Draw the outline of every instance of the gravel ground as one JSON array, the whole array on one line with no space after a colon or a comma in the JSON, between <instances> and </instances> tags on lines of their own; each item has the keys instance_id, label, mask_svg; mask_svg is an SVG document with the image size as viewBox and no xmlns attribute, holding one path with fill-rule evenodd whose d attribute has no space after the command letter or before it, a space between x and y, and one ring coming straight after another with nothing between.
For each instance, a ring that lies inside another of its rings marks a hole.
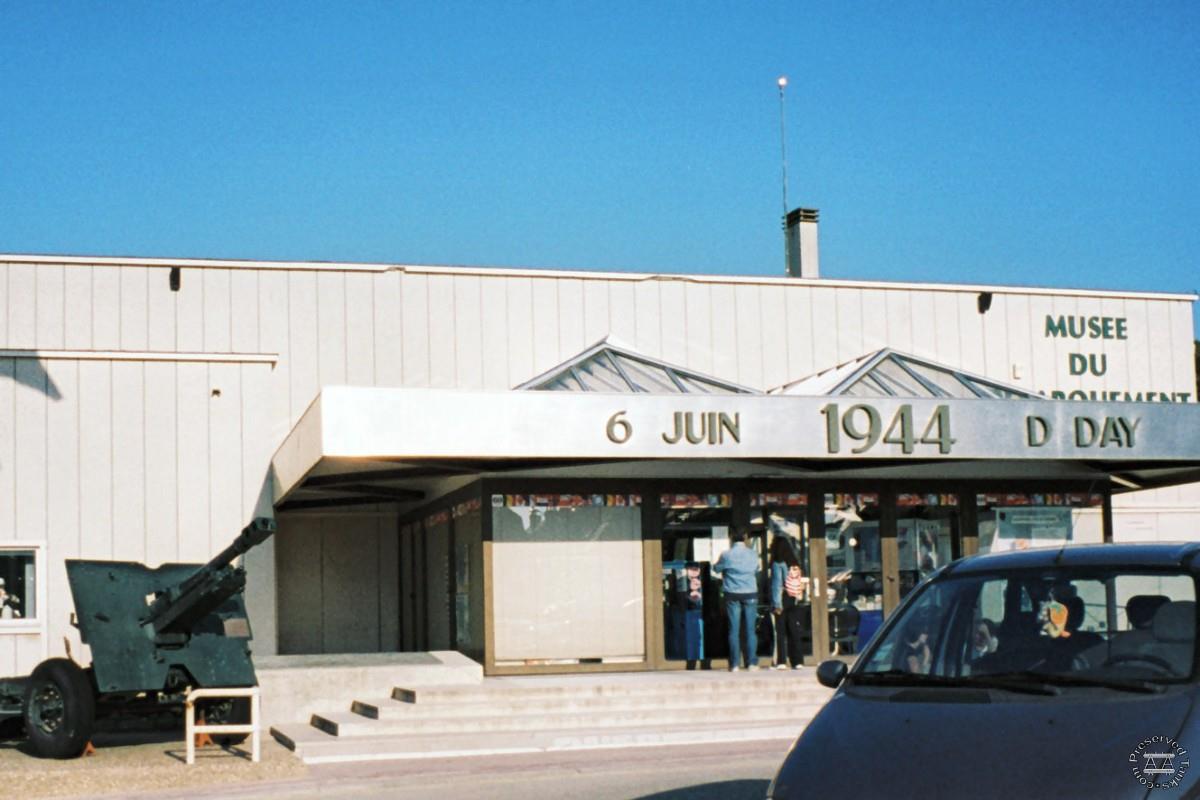
<instances>
[{"instance_id":1,"label":"gravel ground","mask_svg":"<svg viewBox=\"0 0 1200 800\"><path fill-rule=\"evenodd\" d=\"M134 793L184 789L191 786L204 787L207 795L220 796L219 786L306 777L307 768L286 749L264 733L260 764L249 761L249 741L245 745L245 757L240 756L241 748L231 750L209 747L198 750L195 764L189 767L184 761L186 754L184 738L181 733L170 737L120 734L97 735L95 755L84 758L62 761L39 759L27 753L23 745L13 742L0 742L0 793L13 798L127 796Z\"/></svg>"}]
</instances>

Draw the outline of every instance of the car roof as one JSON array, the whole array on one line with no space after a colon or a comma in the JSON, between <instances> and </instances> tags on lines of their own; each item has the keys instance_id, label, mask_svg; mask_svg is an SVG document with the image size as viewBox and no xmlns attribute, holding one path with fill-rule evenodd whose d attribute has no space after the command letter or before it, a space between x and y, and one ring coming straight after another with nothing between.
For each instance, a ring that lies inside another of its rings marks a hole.
<instances>
[{"instance_id":1,"label":"car roof","mask_svg":"<svg viewBox=\"0 0 1200 800\"><path fill-rule=\"evenodd\" d=\"M1072 566L1178 568L1182 567L1191 568L1193 559L1200 554L1200 542L1179 542L1175 543L1120 543L1080 545L1072 544L1055 547L1041 547L1024 550L982 554L965 558L950 565L944 574L984 573L1014 569Z\"/></svg>"}]
</instances>

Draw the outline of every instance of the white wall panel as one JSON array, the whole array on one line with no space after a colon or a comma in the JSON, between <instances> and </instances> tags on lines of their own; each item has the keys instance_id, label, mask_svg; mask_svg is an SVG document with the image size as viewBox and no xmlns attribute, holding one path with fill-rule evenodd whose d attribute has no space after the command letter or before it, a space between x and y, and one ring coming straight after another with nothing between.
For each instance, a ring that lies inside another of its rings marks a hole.
<instances>
[{"instance_id":1,"label":"white wall panel","mask_svg":"<svg viewBox=\"0 0 1200 800\"><path fill-rule=\"evenodd\" d=\"M93 316L92 297L92 288L94 277L94 270L88 267L70 266L64 268L64 323L65 337L63 346L72 349L90 349L92 345L92 320ZM163 349L169 349L175 345L173 341L168 347Z\"/></svg>"},{"instance_id":2,"label":"white wall panel","mask_svg":"<svg viewBox=\"0 0 1200 800\"><path fill-rule=\"evenodd\" d=\"M960 369L982 375L987 375L985 332L985 316L978 313L976 296L972 294L957 294L958 315L960 343Z\"/></svg>"},{"instance_id":3,"label":"white wall panel","mask_svg":"<svg viewBox=\"0 0 1200 800\"><path fill-rule=\"evenodd\" d=\"M290 351L292 344L289 335L289 317L290 299L288 274L281 271L263 270L259 278L259 338L257 349L261 352L278 354L279 360L270 370L269 381L270 388L265 400L269 407L268 428L271 451L284 439L291 426L291 410L294 406L292 400Z\"/></svg>"},{"instance_id":4,"label":"white wall panel","mask_svg":"<svg viewBox=\"0 0 1200 800\"><path fill-rule=\"evenodd\" d=\"M861 292L854 290L842 290L834 294L836 321L838 328L838 361L859 357L869 351L863 335L863 305Z\"/></svg>"},{"instance_id":5,"label":"white wall panel","mask_svg":"<svg viewBox=\"0 0 1200 800\"><path fill-rule=\"evenodd\" d=\"M688 283L684 285L686 316L686 358L683 365L705 374L713 374L713 332L709 285Z\"/></svg>"},{"instance_id":6,"label":"white wall panel","mask_svg":"<svg viewBox=\"0 0 1200 800\"><path fill-rule=\"evenodd\" d=\"M61 265L42 265L37 269L36 280L37 285L36 314L37 318L36 345L39 349L59 349L64 347L65 333L65 267Z\"/></svg>"},{"instance_id":7,"label":"white wall panel","mask_svg":"<svg viewBox=\"0 0 1200 800\"><path fill-rule=\"evenodd\" d=\"M176 349L183 352L203 352L205 348L205 282L202 270L182 268L180 272L180 290L174 293L176 314Z\"/></svg>"},{"instance_id":8,"label":"white wall panel","mask_svg":"<svg viewBox=\"0 0 1200 800\"><path fill-rule=\"evenodd\" d=\"M636 350L652 357L661 358L662 349L659 295L659 281L645 280L634 283L635 336L632 343Z\"/></svg>"},{"instance_id":9,"label":"white wall panel","mask_svg":"<svg viewBox=\"0 0 1200 800\"><path fill-rule=\"evenodd\" d=\"M887 293L881 290L865 289L860 292L859 315L859 328L861 332L861 340L847 343L846 350L857 351L860 356L890 346L887 330ZM838 303L838 325L845 325L842 310L842 303ZM832 364L822 362L816 369L822 369ZM839 339L844 338L839 331Z\"/></svg>"},{"instance_id":10,"label":"white wall panel","mask_svg":"<svg viewBox=\"0 0 1200 800\"><path fill-rule=\"evenodd\" d=\"M120 349L137 351L146 350L148 346L148 291L149 269L142 267L121 267L119 276L120 284Z\"/></svg>"},{"instance_id":11,"label":"white wall panel","mask_svg":"<svg viewBox=\"0 0 1200 800\"><path fill-rule=\"evenodd\" d=\"M509 374L509 340L507 294L503 283L493 278L484 278L481 283L481 312L483 388L489 390L507 390L520 381Z\"/></svg>"},{"instance_id":12,"label":"white wall panel","mask_svg":"<svg viewBox=\"0 0 1200 800\"><path fill-rule=\"evenodd\" d=\"M35 349L37 332L36 317L37 311L36 266L29 264L14 264L7 267L8 313L7 328L8 348Z\"/></svg>"},{"instance_id":13,"label":"white wall panel","mask_svg":"<svg viewBox=\"0 0 1200 800\"><path fill-rule=\"evenodd\" d=\"M816 372L837 364L847 359L840 346L836 309L836 290L828 287L814 287L811 291L812 336L816 362Z\"/></svg>"},{"instance_id":14,"label":"white wall panel","mask_svg":"<svg viewBox=\"0 0 1200 800\"><path fill-rule=\"evenodd\" d=\"M178 513L179 559L185 562L205 561L209 557L211 521L210 497L211 493L209 435L210 393L207 364L179 364L176 371L178 416L181 423L178 429L177 447L179 491L178 500ZM227 467L223 453L220 466Z\"/></svg>"},{"instance_id":15,"label":"white wall panel","mask_svg":"<svg viewBox=\"0 0 1200 800\"><path fill-rule=\"evenodd\" d=\"M456 382L455 301L453 277L446 275L430 276L428 287L428 299L429 315L428 322L430 386L434 388L453 388Z\"/></svg>"},{"instance_id":16,"label":"white wall panel","mask_svg":"<svg viewBox=\"0 0 1200 800\"><path fill-rule=\"evenodd\" d=\"M934 302L934 294L927 292L911 292L911 299L912 331L913 329L912 354L928 358L934 357L937 345L937 337ZM864 308L864 325L867 315ZM878 349L868 346L866 350Z\"/></svg>"},{"instance_id":17,"label":"white wall panel","mask_svg":"<svg viewBox=\"0 0 1200 800\"><path fill-rule=\"evenodd\" d=\"M480 279L476 276L457 276L453 279L454 306L455 380L454 385L459 388L477 390L483 387L482 335Z\"/></svg>"},{"instance_id":18,"label":"white wall panel","mask_svg":"<svg viewBox=\"0 0 1200 800\"><path fill-rule=\"evenodd\" d=\"M1194 346L1188 347L1188 339L1193 335L1192 304L1181 302L1171 302L1167 307L1169 322L1169 340L1171 348L1173 368L1173 383L1171 391L1191 393L1191 402L1197 402L1196 391Z\"/></svg>"},{"instance_id":19,"label":"white wall panel","mask_svg":"<svg viewBox=\"0 0 1200 800\"><path fill-rule=\"evenodd\" d=\"M786 300L783 288L776 286L759 286L760 304L761 334L763 358L763 375L761 389L767 389L780 385L788 380L789 347L786 319Z\"/></svg>"},{"instance_id":20,"label":"white wall panel","mask_svg":"<svg viewBox=\"0 0 1200 800\"><path fill-rule=\"evenodd\" d=\"M81 536L80 555L85 558L113 558L113 443L112 370L110 362L79 362L80 425L79 430L80 464L80 518Z\"/></svg>"},{"instance_id":21,"label":"white wall panel","mask_svg":"<svg viewBox=\"0 0 1200 800\"><path fill-rule=\"evenodd\" d=\"M608 305L609 309L610 331L624 346L635 347L637 339L637 312L635 300L635 288L633 283L627 282L608 282L609 296Z\"/></svg>"},{"instance_id":22,"label":"white wall panel","mask_svg":"<svg viewBox=\"0 0 1200 800\"><path fill-rule=\"evenodd\" d=\"M997 380L1011 380L1008 353L1009 332L1007 306L1011 300L1006 296L994 297L991 309L986 314L977 314L980 319L984 341L984 374Z\"/></svg>"},{"instance_id":23,"label":"white wall panel","mask_svg":"<svg viewBox=\"0 0 1200 800\"><path fill-rule=\"evenodd\" d=\"M242 472L243 461L242 416L243 402L241 382L241 368L238 364L214 363L207 366L210 388L208 405L209 435L209 459L206 485L210 487L210 503L208 549L205 559L218 552L230 543L246 522L242 507L244 498Z\"/></svg>"},{"instance_id":24,"label":"white wall panel","mask_svg":"<svg viewBox=\"0 0 1200 800\"><path fill-rule=\"evenodd\" d=\"M1030 381L1029 373L1033 355L1033 338L1037 330L1032 320L1030 310L1030 297L1026 295L1016 295L1007 297L1005 304L1000 308L1006 313L1007 341L1007 357L1003 374L998 376L1002 380L1032 390L1037 390Z\"/></svg>"},{"instance_id":25,"label":"white wall panel","mask_svg":"<svg viewBox=\"0 0 1200 800\"><path fill-rule=\"evenodd\" d=\"M403 340L403 386L418 388L430 386L430 347L428 277L424 275L406 275L402 279L401 287Z\"/></svg>"},{"instance_id":26,"label":"white wall panel","mask_svg":"<svg viewBox=\"0 0 1200 800\"><path fill-rule=\"evenodd\" d=\"M590 346L608 335L611 327L609 315L609 295L607 282L595 280L583 281L584 307L584 338L586 346Z\"/></svg>"},{"instance_id":27,"label":"white wall panel","mask_svg":"<svg viewBox=\"0 0 1200 800\"><path fill-rule=\"evenodd\" d=\"M0 359L0 541L17 539L17 359Z\"/></svg>"},{"instance_id":28,"label":"white wall panel","mask_svg":"<svg viewBox=\"0 0 1200 800\"><path fill-rule=\"evenodd\" d=\"M519 385L538 374L534 366L534 318L532 284L530 279L522 277L506 281L505 287L507 315L506 323L508 344L509 386Z\"/></svg>"},{"instance_id":29,"label":"white wall panel","mask_svg":"<svg viewBox=\"0 0 1200 800\"><path fill-rule=\"evenodd\" d=\"M98 266L93 269L92 300L93 307L92 324L92 347L101 350L115 350L120 348L120 268L111 266Z\"/></svg>"},{"instance_id":30,"label":"white wall panel","mask_svg":"<svg viewBox=\"0 0 1200 800\"><path fill-rule=\"evenodd\" d=\"M230 351L240 353L250 353L259 352L259 312L258 285L261 270L231 270L230 275L231 336ZM158 276L154 276L151 281L158 281ZM161 281L166 282L165 275Z\"/></svg>"},{"instance_id":31,"label":"white wall panel","mask_svg":"<svg viewBox=\"0 0 1200 800\"><path fill-rule=\"evenodd\" d=\"M584 316L585 312L583 292L583 281L576 279L562 279L557 281L558 298L557 302L559 321L559 338L560 360L565 360L579 353L593 342L584 340Z\"/></svg>"},{"instance_id":32,"label":"white wall panel","mask_svg":"<svg viewBox=\"0 0 1200 800\"><path fill-rule=\"evenodd\" d=\"M3 273L0 273L0 337L3 341L3 347L9 347L13 346L9 342L8 324L9 314L9 305L12 303L8 287L11 265L3 264Z\"/></svg>"},{"instance_id":33,"label":"white wall panel","mask_svg":"<svg viewBox=\"0 0 1200 800\"><path fill-rule=\"evenodd\" d=\"M168 269L150 269L148 274L146 319L147 329L147 349L162 352L175 350L177 339L177 307L179 294L170 290Z\"/></svg>"},{"instance_id":34,"label":"white wall panel","mask_svg":"<svg viewBox=\"0 0 1200 800\"><path fill-rule=\"evenodd\" d=\"M320 387L318 347L319 326L316 273L311 272L289 272L288 301L288 347L290 410L289 428L312 402Z\"/></svg>"},{"instance_id":35,"label":"white wall panel","mask_svg":"<svg viewBox=\"0 0 1200 800\"><path fill-rule=\"evenodd\" d=\"M332 272L317 272L316 277L318 387L347 384L346 364L347 358L346 322L346 274ZM293 319L293 331L297 325L304 325L304 319Z\"/></svg>"},{"instance_id":36,"label":"white wall panel","mask_svg":"<svg viewBox=\"0 0 1200 800\"><path fill-rule=\"evenodd\" d=\"M914 324L911 301L911 293L903 290L889 290L886 294L886 307L887 335L890 346L903 352L913 352L913 332ZM839 362L860 354L844 347L839 340ZM839 337L850 336L850 329L842 327L843 322L840 316L837 321ZM834 293L841 293L837 289Z\"/></svg>"},{"instance_id":37,"label":"white wall panel","mask_svg":"<svg viewBox=\"0 0 1200 800\"><path fill-rule=\"evenodd\" d=\"M744 385L755 388L763 388L763 359L761 333L761 309L758 287L754 285L742 285L734 287L735 320L734 339L736 344L737 372L737 381Z\"/></svg>"},{"instance_id":38,"label":"white wall panel","mask_svg":"<svg viewBox=\"0 0 1200 800\"><path fill-rule=\"evenodd\" d=\"M1028 325L1030 337L1030 354L1025 385L1037 392L1045 392L1047 396L1058 387L1056 360L1058 356L1053 340L1046 336L1046 318L1052 314L1053 306L1051 298L1043 296L1030 296L1028 304Z\"/></svg>"},{"instance_id":39,"label":"white wall panel","mask_svg":"<svg viewBox=\"0 0 1200 800\"><path fill-rule=\"evenodd\" d=\"M140 362L112 362L112 371L113 499L113 556L119 560L144 561L147 553L146 460L146 437L144 364Z\"/></svg>"},{"instance_id":40,"label":"white wall panel","mask_svg":"<svg viewBox=\"0 0 1200 800\"><path fill-rule=\"evenodd\" d=\"M389 387L403 386L403 330L402 325L400 276L399 272L388 272L373 276L373 337L375 345L373 354L374 372L374 385Z\"/></svg>"},{"instance_id":41,"label":"white wall panel","mask_svg":"<svg viewBox=\"0 0 1200 800\"><path fill-rule=\"evenodd\" d=\"M533 369L528 377L532 377L560 363L562 356L559 346L559 322L557 290L556 281L552 279L531 278L533 337Z\"/></svg>"},{"instance_id":42,"label":"white wall panel","mask_svg":"<svg viewBox=\"0 0 1200 800\"><path fill-rule=\"evenodd\" d=\"M232 345L231 278L229 270L215 269L204 269L201 278L203 297L204 350L208 352L228 352Z\"/></svg>"},{"instance_id":43,"label":"white wall panel","mask_svg":"<svg viewBox=\"0 0 1200 800\"><path fill-rule=\"evenodd\" d=\"M733 286L713 283L710 287L710 299L712 315L710 324L713 354L712 363L712 375L716 377L735 382L740 382L736 339L737 335L736 301Z\"/></svg>"},{"instance_id":44,"label":"white wall panel","mask_svg":"<svg viewBox=\"0 0 1200 800\"><path fill-rule=\"evenodd\" d=\"M50 480L51 494L47 509L45 560L48 586L46 609L50 641L57 643L65 636L70 637L74 654L86 663L89 654L82 648L77 631L67 623L73 606L66 579L65 559L78 557L80 553L81 518L79 501L80 483L80 423L79 364L66 361L47 361L46 367L49 378L58 388L61 398L47 403L46 431L47 435L46 470ZM173 519L167 530L173 529ZM0 472L6 467L0 463Z\"/></svg>"},{"instance_id":45,"label":"white wall panel","mask_svg":"<svg viewBox=\"0 0 1200 800\"><path fill-rule=\"evenodd\" d=\"M357 386L375 386L375 358L377 343L374 328L375 315L374 288L374 277L368 273L347 273L345 282L346 304L345 348L346 366L345 380L347 384Z\"/></svg>"},{"instance_id":46,"label":"white wall panel","mask_svg":"<svg viewBox=\"0 0 1200 800\"><path fill-rule=\"evenodd\" d=\"M16 538L39 540L45 537L48 494L48 477L46 469L47 415L47 375L41 362L34 359L15 359L15 420Z\"/></svg>"},{"instance_id":47,"label":"white wall panel","mask_svg":"<svg viewBox=\"0 0 1200 800\"><path fill-rule=\"evenodd\" d=\"M179 495L177 442L177 404L176 365L172 363L151 362L144 365L145 375L145 518L149 533L146 540L146 561L152 565L179 560L179 543L177 528ZM194 491L196 487L181 487L186 491Z\"/></svg>"},{"instance_id":48,"label":"white wall panel","mask_svg":"<svg viewBox=\"0 0 1200 800\"><path fill-rule=\"evenodd\" d=\"M816 345L813 334L812 304L811 300L812 292L807 286L792 286L785 291L786 305L786 322L788 342L788 372L785 382L790 382L808 376L816 371Z\"/></svg>"},{"instance_id":49,"label":"white wall panel","mask_svg":"<svg viewBox=\"0 0 1200 800\"><path fill-rule=\"evenodd\" d=\"M955 295L944 292L936 292L933 297L932 317L930 323L933 330L934 345L928 356L942 364L958 367L961 355L961 332L958 318L959 306Z\"/></svg>"},{"instance_id":50,"label":"white wall panel","mask_svg":"<svg viewBox=\"0 0 1200 800\"><path fill-rule=\"evenodd\" d=\"M688 329L685 305L685 286L681 281L663 282L660 287L660 333L662 345L662 358L669 363L686 366L688 359Z\"/></svg>"}]
</instances>

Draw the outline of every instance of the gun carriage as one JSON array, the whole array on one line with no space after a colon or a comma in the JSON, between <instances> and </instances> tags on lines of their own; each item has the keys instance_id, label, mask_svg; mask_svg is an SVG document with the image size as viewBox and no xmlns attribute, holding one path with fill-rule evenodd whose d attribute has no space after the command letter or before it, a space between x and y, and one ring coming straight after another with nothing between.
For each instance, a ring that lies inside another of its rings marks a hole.
<instances>
[{"instance_id":1,"label":"gun carriage","mask_svg":"<svg viewBox=\"0 0 1200 800\"><path fill-rule=\"evenodd\" d=\"M0 734L23 731L35 753L42 757L69 758L80 755L91 739L98 720L120 715L146 715L181 709L188 690L204 687L251 687L257 685L250 649L251 633L244 602L245 570L233 561L274 534L274 520L256 517L233 542L207 564L165 564L155 569L131 561L66 560L66 568L75 610L73 621L92 653L92 664L85 669L69 658L51 658L40 663L28 677L0 678ZM248 705L227 700L209 707L209 722L239 723L248 720Z\"/></svg>"}]
</instances>

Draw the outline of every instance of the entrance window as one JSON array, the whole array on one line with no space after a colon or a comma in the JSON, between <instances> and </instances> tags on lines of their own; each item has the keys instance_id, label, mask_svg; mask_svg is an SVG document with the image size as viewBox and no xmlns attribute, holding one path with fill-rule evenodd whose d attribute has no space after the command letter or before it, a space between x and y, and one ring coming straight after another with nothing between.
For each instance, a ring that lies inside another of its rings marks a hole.
<instances>
[{"instance_id":1,"label":"entrance window","mask_svg":"<svg viewBox=\"0 0 1200 800\"><path fill-rule=\"evenodd\" d=\"M711 566L729 546L728 536L732 520L732 496L728 494L662 494L659 499L663 516L662 563L664 634L664 653L667 660L687 661L690 667L709 664L713 658L727 658L728 652L724 614L720 593L721 582L711 574Z\"/></svg>"},{"instance_id":2,"label":"entrance window","mask_svg":"<svg viewBox=\"0 0 1200 800\"><path fill-rule=\"evenodd\" d=\"M608 494L491 495L493 600L495 628L494 659L498 664L572 664L592 662L641 662L645 659L644 592L640 495Z\"/></svg>"},{"instance_id":3,"label":"entrance window","mask_svg":"<svg viewBox=\"0 0 1200 800\"><path fill-rule=\"evenodd\" d=\"M1102 542L1099 508L1104 504L1101 494L1081 493L986 493L977 495L979 542L979 553L1029 549L1033 547L1056 546L1071 542Z\"/></svg>"},{"instance_id":4,"label":"entrance window","mask_svg":"<svg viewBox=\"0 0 1200 800\"><path fill-rule=\"evenodd\" d=\"M759 652L761 656L771 656L773 664L796 666L812 653L812 573L810 567L807 516L808 495L803 493L757 493L750 496L750 524L752 536L757 536L764 546L763 571L764 579L760 602L760 621ZM793 572L792 566L799 567L798 572ZM777 601L779 613L775 613Z\"/></svg>"},{"instance_id":5,"label":"entrance window","mask_svg":"<svg viewBox=\"0 0 1200 800\"><path fill-rule=\"evenodd\" d=\"M883 613L882 547L880 529L880 499L877 493L825 494L825 525L830 644L833 654L850 654L858 652L859 645L882 623Z\"/></svg>"},{"instance_id":6,"label":"entrance window","mask_svg":"<svg viewBox=\"0 0 1200 800\"><path fill-rule=\"evenodd\" d=\"M38 616L35 550L23 548L0 548L0 627L26 620L36 620Z\"/></svg>"},{"instance_id":7,"label":"entrance window","mask_svg":"<svg viewBox=\"0 0 1200 800\"><path fill-rule=\"evenodd\" d=\"M904 597L922 580L953 559L953 543L958 533L958 496L954 494L934 494L900 493L897 497L897 538L899 561L899 580L900 596Z\"/></svg>"}]
</instances>

